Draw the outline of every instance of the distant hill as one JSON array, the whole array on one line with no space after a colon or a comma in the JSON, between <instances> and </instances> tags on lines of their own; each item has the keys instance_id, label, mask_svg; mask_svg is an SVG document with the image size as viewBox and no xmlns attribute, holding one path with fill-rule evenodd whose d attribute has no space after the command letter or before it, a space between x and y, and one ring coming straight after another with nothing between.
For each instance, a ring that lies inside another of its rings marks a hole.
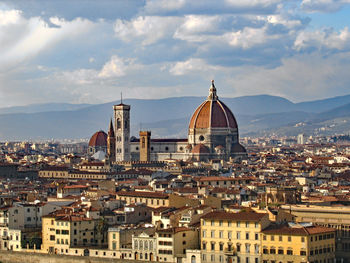
<instances>
[{"instance_id":1,"label":"distant hill","mask_svg":"<svg viewBox=\"0 0 350 263\"><path fill-rule=\"evenodd\" d=\"M36 113L40 112L57 111L68 111L75 110L87 107L91 105L92 104L79 104L59 103L48 103L44 104L33 104L25 106L18 106L12 107L0 108L0 114L21 113Z\"/></svg>"},{"instance_id":2,"label":"distant hill","mask_svg":"<svg viewBox=\"0 0 350 263\"><path fill-rule=\"evenodd\" d=\"M338 126L337 132L348 131L346 126L341 118L350 117L350 95L315 101L299 103L294 103L281 97L266 95L258 95L233 98L220 98L233 112L237 118L241 135L249 134L254 135L274 133L289 134L297 134L304 130L310 133L317 132L322 132L322 125L328 125L333 120L340 122L342 126ZM92 105L86 104L67 104L63 103L43 104L35 104L27 106L6 108L0 108L0 140L47 139L54 138L58 139L69 138L88 138L95 132L101 129L106 130L110 119L113 115L112 105L120 103L118 101L108 103ZM170 98L153 100L127 99L123 102L131 105L131 127L133 135L137 135L140 129L152 130L152 137L186 137L189 120L193 112L205 98L201 97L176 97Z\"/></svg>"}]
</instances>

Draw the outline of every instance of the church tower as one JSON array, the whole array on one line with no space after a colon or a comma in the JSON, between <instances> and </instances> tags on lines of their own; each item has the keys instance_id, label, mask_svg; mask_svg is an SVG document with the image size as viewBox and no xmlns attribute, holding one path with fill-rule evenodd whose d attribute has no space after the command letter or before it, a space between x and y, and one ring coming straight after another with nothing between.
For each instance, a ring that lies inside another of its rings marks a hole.
<instances>
[{"instance_id":1,"label":"church tower","mask_svg":"<svg viewBox=\"0 0 350 263\"><path fill-rule=\"evenodd\" d=\"M114 112L115 134L115 149L116 161L130 161L130 109L130 105L123 104L121 100L121 103L117 105L114 105Z\"/></svg>"},{"instance_id":2,"label":"church tower","mask_svg":"<svg viewBox=\"0 0 350 263\"><path fill-rule=\"evenodd\" d=\"M108 158L110 162L115 162L116 160L116 141L114 129L112 120L111 118L110 122L107 139L107 150Z\"/></svg>"},{"instance_id":3,"label":"church tower","mask_svg":"<svg viewBox=\"0 0 350 263\"><path fill-rule=\"evenodd\" d=\"M139 132L140 140L140 161L145 161L149 162L150 160L150 153L151 135L151 131L141 131Z\"/></svg>"}]
</instances>

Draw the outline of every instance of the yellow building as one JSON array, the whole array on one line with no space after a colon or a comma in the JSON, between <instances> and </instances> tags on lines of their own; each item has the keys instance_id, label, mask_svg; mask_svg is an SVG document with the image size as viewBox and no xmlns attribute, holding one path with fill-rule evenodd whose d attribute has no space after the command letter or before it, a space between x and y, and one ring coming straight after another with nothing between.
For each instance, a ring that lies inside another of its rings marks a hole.
<instances>
[{"instance_id":1,"label":"yellow building","mask_svg":"<svg viewBox=\"0 0 350 263\"><path fill-rule=\"evenodd\" d=\"M318 226L293 224L290 225L286 224L281 225L271 225L266 229L261 232L263 233L262 240L262 263L282 263L286 262L301 263L334 262L335 256L335 229Z\"/></svg>"},{"instance_id":2,"label":"yellow building","mask_svg":"<svg viewBox=\"0 0 350 263\"><path fill-rule=\"evenodd\" d=\"M196 199L192 199L185 197L173 194L168 194L157 192L135 191L120 191L116 193L116 200L120 200L125 202L126 204L143 203L149 207L156 208L164 206L170 206L179 208L187 205L190 206L196 206L200 204L200 200Z\"/></svg>"},{"instance_id":3,"label":"yellow building","mask_svg":"<svg viewBox=\"0 0 350 263\"><path fill-rule=\"evenodd\" d=\"M197 249L199 242L199 234L197 229L184 227L174 227L176 228L160 229L156 230L157 249L157 254L155 258L157 262L181 262L186 256L186 249Z\"/></svg>"},{"instance_id":4,"label":"yellow building","mask_svg":"<svg viewBox=\"0 0 350 263\"><path fill-rule=\"evenodd\" d=\"M49 215L42 218L42 250L44 253L65 254L70 254L70 248L77 247L95 246L102 245L100 241L103 234L99 233L97 220L84 217L80 215Z\"/></svg>"},{"instance_id":5,"label":"yellow building","mask_svg":"<svg viewBox=\"0 0 350 263\"><path fill-rule=\"evenodd\" d=\"M236 213L221 211L214 211L203 216L201 220L201 230L200 239L202 255L202 262L244 262L255 263L260 262L261 244L261 231L267 227L270 223L267 213L256 213L252 211L243 211Z\"/></svg>"}]
</instances>

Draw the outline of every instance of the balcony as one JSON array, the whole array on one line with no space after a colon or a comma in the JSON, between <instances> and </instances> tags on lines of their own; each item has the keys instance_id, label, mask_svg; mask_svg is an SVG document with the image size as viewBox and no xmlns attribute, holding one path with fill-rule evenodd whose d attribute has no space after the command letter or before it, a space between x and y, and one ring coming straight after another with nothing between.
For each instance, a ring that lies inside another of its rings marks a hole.
<instances>
[{"instance_id":1,"label":"balcony","mask_svg":"<svg viewBox=\"0 0 350 263\"><path fill-rule=\"evenodd\" d=\"M9 240L9 236L1 236L1 239L4 240Z\"/></svg>"},{"instance_id":2,"label":"balcony","mask_svg":"<svg viewBox=\"0 0 350 263\"><path fill-rule=\"evenodd\" d=\"M235 249L231 248L231 249L226 248L225 250L224 248L224 254L232 256L234 256L236 253Z\"/></svg>"}]
</instances>

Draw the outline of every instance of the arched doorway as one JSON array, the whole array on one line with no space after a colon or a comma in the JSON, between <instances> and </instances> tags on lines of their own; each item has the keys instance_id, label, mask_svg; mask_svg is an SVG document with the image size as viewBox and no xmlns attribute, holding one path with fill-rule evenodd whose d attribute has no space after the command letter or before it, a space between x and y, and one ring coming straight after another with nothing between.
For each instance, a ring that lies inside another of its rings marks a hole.
<instances>
[{"instance_id":1,"label":"arched doorway","mask_svg":"<svg viewBox=\"0 0 350 263\"><path fill-rule=\"evenodd\" d=\"M153 253L150 253L149 258L150 256L150 261L154 261L154 257Z\"/></svg>"},{"instance_id":2,"label":"arched doorway","mask_svg":"<svg viewBox=\"0 0 350 263\"><path fill-rule=\"evenodd\" d=\"M89 256L89 249L84 249L84 256Z\"/></svg>"},{"instance_id":3,"label":"arched doorway","mask_svg":"<svg viewBox=\"0 0 350 263\"><path fill-rule=\"evenodd\" d=\"M196 257L197 256L193 255L191 257L191 263L196 263Z\"/></svg>"},{"instance_id":4,"label":"arched doorway","mask_svg":"<svg viewBox=\"0 0 350 263\"><path fill-rule=\"evenodd\" d=\"M138 252L135 252L134 257L135 260L138 260Z\"/></svg>"}]
</instances>

